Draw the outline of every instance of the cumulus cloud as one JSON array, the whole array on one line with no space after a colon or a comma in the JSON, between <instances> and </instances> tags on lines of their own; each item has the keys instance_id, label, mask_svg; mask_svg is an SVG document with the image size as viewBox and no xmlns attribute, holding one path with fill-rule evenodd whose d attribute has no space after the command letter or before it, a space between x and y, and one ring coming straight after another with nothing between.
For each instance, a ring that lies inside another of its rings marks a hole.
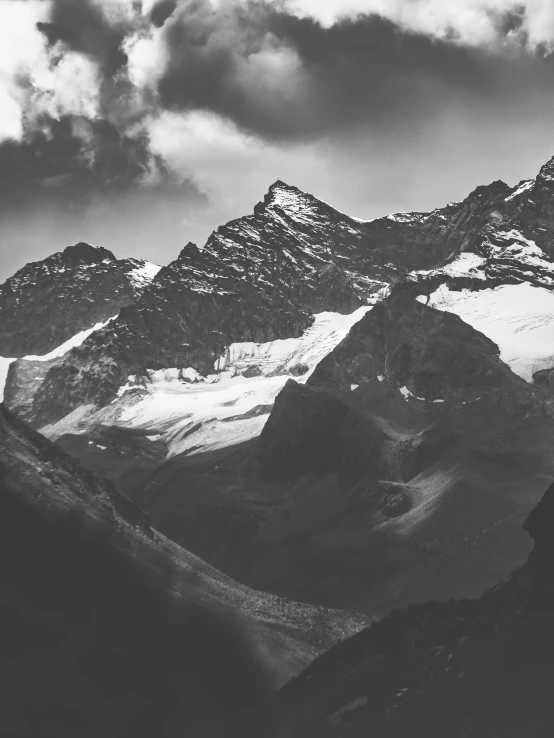
<instances>
[{"instance_id":1,"label":"cumulus cloud","mask_svg":"<svg viewBox=\"0 0 554 738\"><path fill-rule=\"evenodd\" d=\"M44 18L47 9L42 3L22 0L14 2L0 3L0 142L4 139L19 139L22 134L23 93L20 79L42 64L44 51L42 38L35 25Z\"/></svg>"}]
</instances>

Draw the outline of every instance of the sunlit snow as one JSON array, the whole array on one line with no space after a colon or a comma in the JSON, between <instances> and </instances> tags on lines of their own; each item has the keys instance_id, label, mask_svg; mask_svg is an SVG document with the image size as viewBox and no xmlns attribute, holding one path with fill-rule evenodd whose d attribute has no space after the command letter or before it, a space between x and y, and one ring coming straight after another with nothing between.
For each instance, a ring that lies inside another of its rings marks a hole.
<instances>
[{"instance_id":1,"label":"sunlit snow","mask_svg":"<svg viewBox=\"0 0 554 738\"><path fill-rule=\"evenodd\" d=\"M472 277L481 279L485 279L485 273L478 271L485 266L486 261L483 257L471 252L463 252L447 265L439 269L433 270L421 270L413 273L417 275L443 275L453 277Z\"/></svg>"},{"instance_id":2,"label":"sunlit snow","mask_svg":"<svg viewBox=\"0 0 554 738\"><path fill-rule=\"evenodd\" d=\"M149 437L163 438L168 447L168 457L185 452L195 453L208 451L245 441L259 434L266 422L276 396L291 377L301 383L305 382L321 359L333 350L371 307L363 307L348 315L326 312L317 314L311 327L300 338L280 340L261 344L249 343L234 343L216 364L218 375L211 375L202 382L189 370L168 369L148 372L148 380L139 381L138 377L130 377L126 386L121 388L113 410L118 413L117 422L127 427L145 430ZM143 390L143 396L136 401L126 392L138 387ZM241 374L254 368L260 375L246 378ZM299 367L304 371L302 375L290 370ZM123 407L120 415L118 409L119 404Z\"/></svg>"},{"instance_id":3,"label":"sunlit snow","mask_svg":"<svg viewBox=\"0 0 554 738\"><path fill-rule=\"evenodd\" d=\"M150 262L146 261L141 266L129 272L128 276L133 283L138 287L143 287L154 279L162 267Z\"/></svg>"},{"instance_id":4,"label":"sunlit snow","mask_svg":"<svg viewBox=\"0 0 554 738\"><path fill-rule=\"evenodd\" d=\"M330 312L316 313L314 322L301 337L262 343L243 342L231 344L223 356L215 363L216 371L233 370L241 372L254 365L266 376L276 372L289 373L292 368L304 365L311 372L322 358L332 351L348 333L352 326L360 320L371 308L364 306L350 314L346 315Z\"/></svg>"},{"instance_id":5,"label":"sunlit snow","mask_svg":"<svg viewBox=\"0 0 554 738\"><path fill-rule=\"evenodd\" d=\"M80 332L76 334L52 351L44 355L29 355L22 358L26 360L43 361L48 361L62 356L72 349L80 345L93 333L104 327L117 316L112 316L106 321L97 323L91 328Z\"/></svg>"},{"instance_id":6,"label":"sunlit snow","mask_svg":"<svg viewBox=\"0 0 554 738\"><path fill-rule=\"evenodd\" d=\"M505 198L506 201L510 201L524 192L527 191L533 187L535 183L535 179L530 179L532 180L527 180L522 182L516 189L512 194Z\"/></svg>"}]
</instances>

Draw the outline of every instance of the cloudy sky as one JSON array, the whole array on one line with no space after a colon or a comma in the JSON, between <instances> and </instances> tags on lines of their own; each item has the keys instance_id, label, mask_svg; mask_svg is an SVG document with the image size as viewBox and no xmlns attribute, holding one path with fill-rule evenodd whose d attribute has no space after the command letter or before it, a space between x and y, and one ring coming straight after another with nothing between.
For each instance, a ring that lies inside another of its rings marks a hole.
<instances>
[{"instance_id":1,"label":"cloudy sky","mask_svg":"<svg viewBox=\"0 0 554 738\"><path fill-rule=\"evenodd\" d=\"M511 184L532 176L554 152L554 2L543 0L0 0L0 281L24 264L83 239L111 249L119 256L140 256L163 264L173 259L189 239L202 245L213 228L230 219L250 212L274 180L281 178L358 217L371 218L393 211L429 209L463 197L476 186L501 178Z\"/></svg>"}]
</instances>

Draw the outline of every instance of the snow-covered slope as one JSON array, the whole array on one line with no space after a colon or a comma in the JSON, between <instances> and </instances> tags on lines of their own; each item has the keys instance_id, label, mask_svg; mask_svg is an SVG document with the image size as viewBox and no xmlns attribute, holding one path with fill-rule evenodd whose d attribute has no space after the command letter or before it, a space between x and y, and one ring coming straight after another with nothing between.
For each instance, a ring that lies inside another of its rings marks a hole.
<instances>
[{"instance_id":1,"label":"snow-covered slope","mask_svg":"<svg viewBox=\"0 0 554 738\"><path fill-rule=\"evenodd\" d=\"M161 267L149 261L137 260L132 260L137 262L137 266L127 273L127 275L131 282L139 291L143 289L153 280L160 270Z\"/></svg>"},{"instance_id":2,"label":"snow-covered slope","mask_svg":"<svg viewBox=\"0 0 554 738\"><path fill-rule=\"evenodd\" d=\"M23 360L48 361L57 358L59 358L64 355L73 348L80 345L93 333L101 329L118 316L116 315L104 321L96 324L90 328L77 333L62 344L48 353L43 355L29 355L21 358Z\"/></svg>"},{"instance_id":3,"label":"snow-covered slope","mask_svg":"<svg viewBox=\"0 0 554 738\"><path fill-rule=\"evenodd\" d=\"M284 339L263 343L244 342L231 344L223 356L215 363L216 371L230 371L241 374L249 370L268 376L275 374L306 374L346 336L351 327L363 317L370 307L362 307L347 315L330 312L323 312L315 315L313 324L298 338Z\"/></svg>"},{"instance_id":4,"label":"snow-covered slope","mask_svg":"<svg viewBox=\"0 0 554 738\"><path fill-rule=\"evenodd\" d=\"M430 296L429 304L433 307L455 313L468 323L491 339L499 346L502 360L509 364L514 372L530 383L533 379L533 374L540 370L554 367L554 293L550 290L525 283L499 286L493 289L450 291L447 285L443 285ZM426 302L425 297L419 297L420 302Z\"/></svg>"},{"instance_id":5,"label":"snow-covered slope","mask_svg":"<svg viewBox=\"0 0 554 738\"><path fill-rule=\"evenodd\" d=\"M197 454L240 443L259 435L269 415L275 398L292 375L301 383L307 380L321 359L334 349L371 307L362 307L348 315L326 312L315 315L313 323L301 337L258 344L250 342L233 344L215 364L216 373L203 378L191 369L170 369L147 372L146 376L132 375L120 390L118 398L105 408L87 418L79 413L42 430L52 439L69 432L82 432L98 424L114 425L133 431L141 431L149 440L164 442L169 457L183 453Z\"/></svg>"}]
</instances>

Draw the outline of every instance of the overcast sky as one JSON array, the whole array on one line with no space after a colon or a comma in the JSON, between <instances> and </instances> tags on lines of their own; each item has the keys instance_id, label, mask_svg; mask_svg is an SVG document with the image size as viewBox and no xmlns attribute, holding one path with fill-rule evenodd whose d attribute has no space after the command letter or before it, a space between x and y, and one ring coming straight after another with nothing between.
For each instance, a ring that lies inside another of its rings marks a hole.
<instances>
[{"instance_id":1,"label":"overcast sky","mask_svg":"<svg viewBox=\"0 0 554 738\"><path fill-rule=\"evenodd\" d=\"M277 177L297 186L352 215L368 219L394 211L430 209L461 198L478 185L500 178L511 184L532 176L554 152L554 8L552 0L95 0L0 0L0 282L30 260L40 259L81 239L107 247L120 256L138 256L163 264L175 258L188 239L203 244L212 229L234 217L248 214Z\"/></svg>"}]
</instances>

